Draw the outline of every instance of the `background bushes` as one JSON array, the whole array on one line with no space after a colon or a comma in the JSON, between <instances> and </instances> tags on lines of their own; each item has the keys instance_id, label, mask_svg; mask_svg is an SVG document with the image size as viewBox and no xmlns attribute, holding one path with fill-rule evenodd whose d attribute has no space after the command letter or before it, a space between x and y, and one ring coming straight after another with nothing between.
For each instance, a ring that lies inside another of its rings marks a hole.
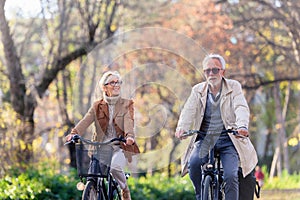
<instances>
[{"instance_id":1,"label":"background bushes","mask_svg":"<svg viewBox=\"0 0 300 200\"><path fill-rule=\"evenodd\" d=\"M75 170L71 170L71 172L66 175L59 173L48 164L41 167L32 167L22 172L17 169L13 169L4 177L0 181L0 200L14 200L18 199L23 200L31 199L42 200L77 200L81 199L81 191L76 190L76 185L80 180L77 175ZM164 200L171 199L175 200L178 199L183 200L194 199L193 190L191 183L188 177L183 178L179 177L169 178L166 175L157 173L156 175L137 178L130 177L128 183L131 190L132 198L134 200Z\"/></svg>"},{"instance_id":2,"label":"background bushes","mask_svg":"<svg viewBox=\"0 0 300 200\"><path fill-rule=\"evenodd\" d=\"M6 176L0 179L0 200L25 200L29 199L44 200L77 200L81 199L81 191L76 190L76 185L79 181L76 170L72 170L69 172L64 174L52 164L46 164L36 167L32 167L22 172L16 168L9 171ZM169 178L165 173L157 173L153 175L148 175L137 178L129 177L128 183L131 190L132 198L134 200L190 200L194 199L194 194L192 185L189 176L182 177L178 176ZM272 180L268 179L268 175L264 169L266 180L263 189L271 190L290 189L300 188L300 175L298 174L289 175L285 172L283 178L273 178Z\"/></svg>"},{"instance_id":3,"label":"background bushes","mask_svg":"<svg viewBox=\"0 0 300 200\"><path fill-rule=\"evenodd\" d=\"M66 175L55 173L55 171L44 166L40 168L35 167L31 167L26 170L22 172L17 169L12 169L4 178L0 179L0 199L3 200L28 200L32 199L41 200L75 200L80 199L81 192L76 189L76 184L79 180L77 179L76 170L71 170L70 174Z\"/></svg>"},{"instance_id":4,"label":"background bushes","mask_svg":"<svg viewBox=\"0 0 300 200\"><path fill-rule=\"evenodd\" d=\"M178 176L176 177L168 178L167 175L158 173L152 176L149 175L145 177L141 177L138 179L129 178L128 183L131 190L133 200L143 200L147 199L152 200L170 200L170 199L174 200L178 199L179 200L188 200L195 199L192 185L190 181L188 175L183 178Z\"/></svg>"}]
</instances>

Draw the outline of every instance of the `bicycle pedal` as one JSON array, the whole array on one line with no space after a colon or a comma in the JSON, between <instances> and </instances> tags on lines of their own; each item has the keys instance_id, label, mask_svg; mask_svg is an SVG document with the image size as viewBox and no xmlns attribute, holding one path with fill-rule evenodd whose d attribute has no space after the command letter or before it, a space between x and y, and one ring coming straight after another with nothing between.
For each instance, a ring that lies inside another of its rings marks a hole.
<instances>
[{"instance_id":1,"label":"bicycle pedal","mask_svg":"<svg viewBox=\"0 0 300 200\"><path fill-rule=\"evenodd\" d=\"M207 169L212 169L213 167L213 165L212 164L208 164L207 167Z\"/></svg>"},{"instance_id":2,"label":"bicycle pedal","mask_svg":"<svg viewBox=\"0 0 300 200\"><path fill-rule=\"evenodd\" d=\"M127 179L132 175L129 173L125 173L126 180Z\"/></svg>"},{"instance_id":3,"label":"bicycle pedal","mask_svg":"<svg viewBox=\"0 0 300 200\"><path fill-rule=\"evenodd\" d=\"M85 189L85 184L82 182L78 182L76 186L77 188L77 190L82 191Z\"/></svg>"},{"instance_id":4,"label":"bicycle pedal","mask_svg":"<svg viewBox=\"0 0 300 200\"><path fill-rule=\"evenodd\" d=\"M211 164L204 164L203 166L203 170L208 170L213 169L213 165Z\"/></svg>"}]
</instances>

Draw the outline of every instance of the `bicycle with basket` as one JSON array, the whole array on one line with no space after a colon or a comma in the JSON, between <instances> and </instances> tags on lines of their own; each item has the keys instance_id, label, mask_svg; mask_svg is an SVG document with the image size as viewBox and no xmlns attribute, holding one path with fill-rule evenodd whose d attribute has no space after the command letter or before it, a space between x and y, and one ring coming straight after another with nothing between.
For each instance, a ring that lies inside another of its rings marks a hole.
<instances>
[{"instance_id":1,"label":"bicycle with basket","mask_svg":"<svg viewBox=\"0 0 300 200\"><path fill-rule=\"evenodd\" d=\"M82 195L82 200L121 200L120 189L119 185L113 177L110 172L110 168L113 152L113 145L118 145L122 142L126 143L126 139L122 138L115 138L110 140L106 142L94 142L90 140L84 138L78 135L74 135L70 141L64 144L75 143L76 157L77 171L81 181L81 186L85 183Z\"/></svg>"}]
</instances>

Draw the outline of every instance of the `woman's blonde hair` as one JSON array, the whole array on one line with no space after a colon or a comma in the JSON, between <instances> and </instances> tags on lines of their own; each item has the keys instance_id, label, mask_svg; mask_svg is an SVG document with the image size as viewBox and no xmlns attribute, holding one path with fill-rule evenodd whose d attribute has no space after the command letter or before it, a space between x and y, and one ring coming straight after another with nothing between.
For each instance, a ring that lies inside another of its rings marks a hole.
<instances>
[{"instance_id":1,"label":"woman's blonde hair","mask_svg":"<svg viewBox=\"0 0 300 200\"><path fill-rule=\"evenodd\" d=\"M110 77L112 76L116 77L120 80L121 80L121 76L118 71L108 71L104 73L101 78L99 82L99 85L102 86L107 85L105 84L109 83Z\"/></svg>"}]
</instances>

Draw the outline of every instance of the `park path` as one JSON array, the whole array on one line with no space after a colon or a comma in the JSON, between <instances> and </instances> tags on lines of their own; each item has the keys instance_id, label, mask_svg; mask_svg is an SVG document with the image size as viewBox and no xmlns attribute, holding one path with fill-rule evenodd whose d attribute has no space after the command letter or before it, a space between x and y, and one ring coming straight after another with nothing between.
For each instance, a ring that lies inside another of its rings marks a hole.
<instances>
[{"instance_id":1,"label":"park path","mask_svg":"<svg viewBox=\"0 0 300 200\"><path fill-rule=\"evenodd\" d=\"M254 198L254 200L300 200L300 187L299 189L283 190L266 190L262 189L261 192L260 199Z\"/></svg>"}]
</instances>

